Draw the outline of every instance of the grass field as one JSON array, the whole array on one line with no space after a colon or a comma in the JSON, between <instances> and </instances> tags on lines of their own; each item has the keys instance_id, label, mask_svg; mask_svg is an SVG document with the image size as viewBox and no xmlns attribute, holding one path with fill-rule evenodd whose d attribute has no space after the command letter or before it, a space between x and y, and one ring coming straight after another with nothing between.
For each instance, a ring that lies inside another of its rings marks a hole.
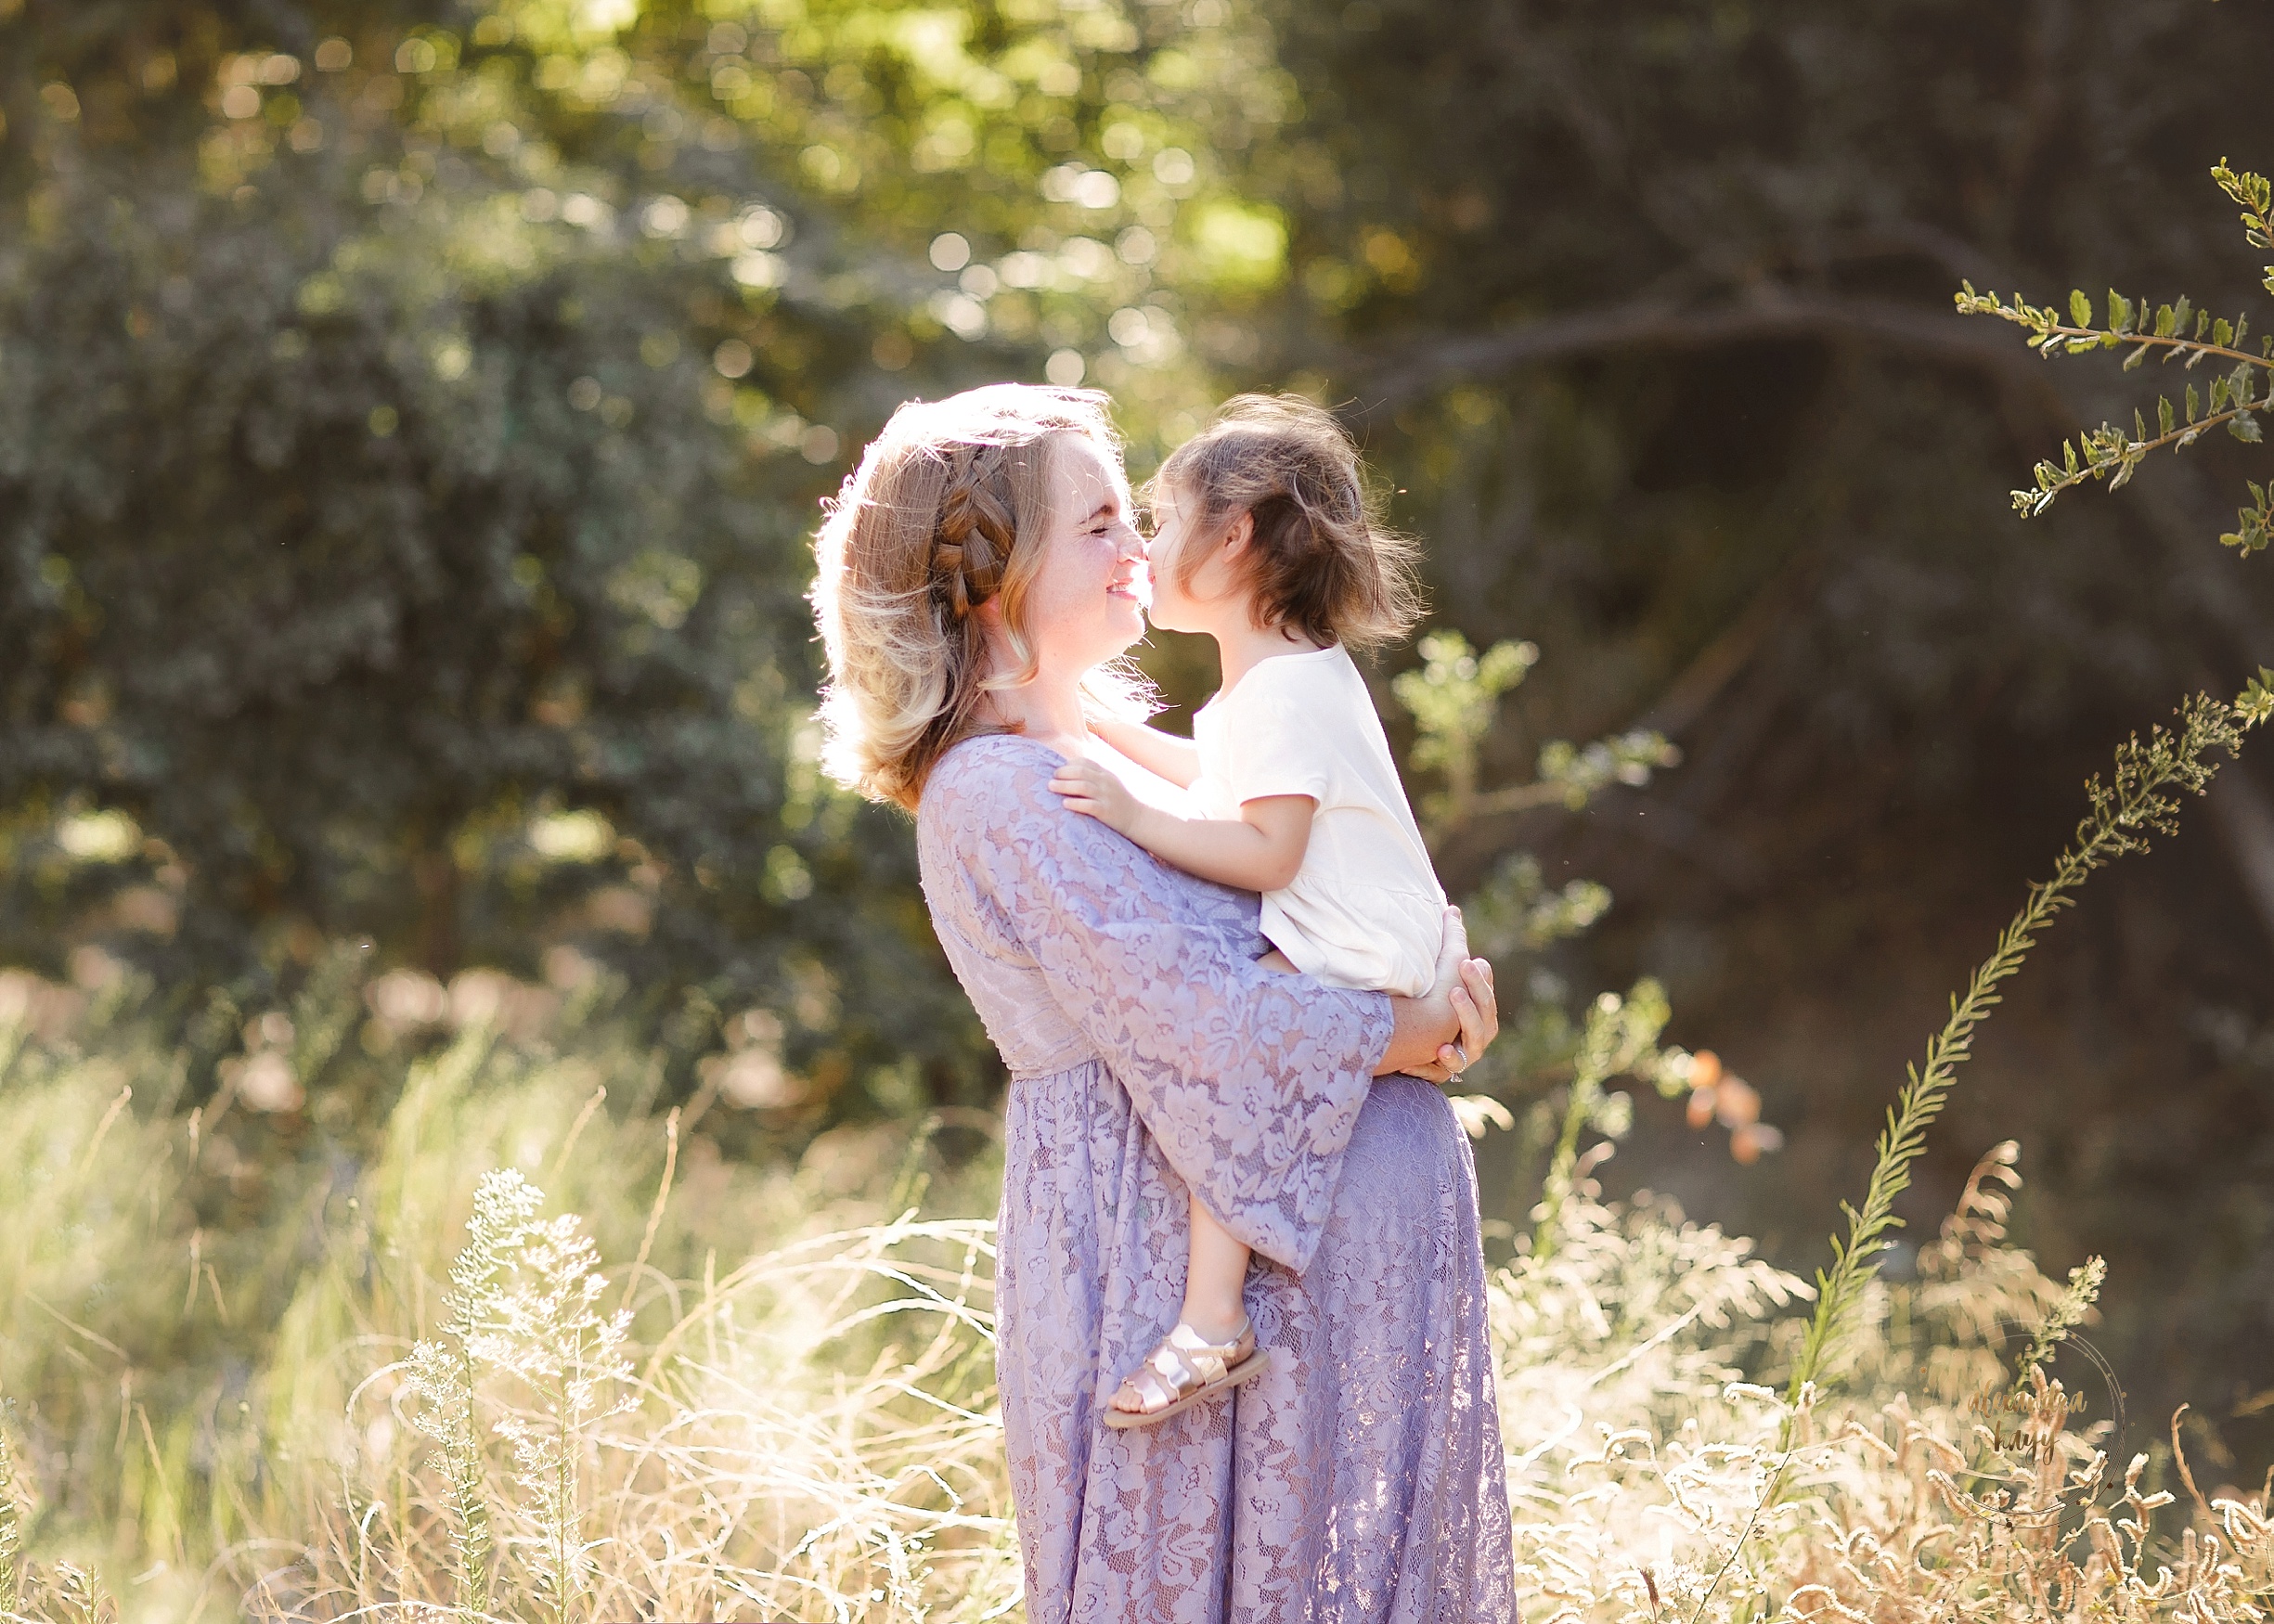
<instances>
[{"instance_id":1,"label":"grass field","mask_svg":"<svg viewBox=\"0 0 2274 1624\"><path fill-rule=\"evenodd\" d=\"M182 1111L182 1058L149 1039L130 976L82 989L11 975L0 988L0 1361L9 1468L0 1504L0 1597L26 1619L739 1618L965 1620L1020 1617L1018 1568L992 1384L988 1158L950 1168L919 1129L839 1129L780 1167L730 1163L686 1116L634 1110L655 1063L595 1001L547 999L499 978L456 988L396 1028L366 1011L406 1004L350 984L255 1026L218 1100ZM2265 1496L2195 1489L2138 1417L2122 1440L2090 1392L2014 1372L2028 1333L2086 1306L2006 1242L2011 1153L2000 1148L1907 1282L1876 1282L1825 1392L1778 1393L1803 1338L1809 1288L1660 1201L1607 1208L1583 1183L1558 1209L1554 1244L1525 1249L1493 1277L1493 1328L1526 1619L2257 1618L2274 1577ZM299 1089L350 1045L371 1127Z\"/></svg>"}]
</instances>

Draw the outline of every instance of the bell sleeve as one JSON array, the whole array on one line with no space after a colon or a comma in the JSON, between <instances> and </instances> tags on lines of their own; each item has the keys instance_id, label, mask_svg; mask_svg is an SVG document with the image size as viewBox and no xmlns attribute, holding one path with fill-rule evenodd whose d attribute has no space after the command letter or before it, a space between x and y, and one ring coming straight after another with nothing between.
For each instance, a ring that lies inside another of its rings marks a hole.
<instances>
[{"instance_id":1,"label":"bell sleeve","mask_svg":"<svg viewBox=\"0 0 2274 1624\"><path fill-rule=\"evenodd\" d=\"M1344 1150L1394 1025L1388 997L1273 973L1235 951L1222 924L1207 917L1224 894L1167 866L1099 821L1066 810L1047 786L1055 756L1027 741L1004 740L942 767L978 768L961 785L955 842L978 902L1041 971L1060 1009L1086 1034L1171 1166L1226 1230L1253 1249L1299 1272L1308 1265L1331 1208Z\"/></svg>"}]
</instances>

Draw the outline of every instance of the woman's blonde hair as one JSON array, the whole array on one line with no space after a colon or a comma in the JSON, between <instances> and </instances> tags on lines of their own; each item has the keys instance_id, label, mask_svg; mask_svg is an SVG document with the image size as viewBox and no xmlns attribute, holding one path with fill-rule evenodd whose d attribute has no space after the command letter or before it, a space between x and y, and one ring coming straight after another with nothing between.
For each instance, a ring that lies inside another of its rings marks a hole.
<instances>
[{"instance_id":1,"label":"woman's blonde hair","mask_svg":"<svg viewBox=\"0 0 2274 1624\"><path fill-rule=\"evenodd\" d=\"M1404 637L1423 612L1413 541L1384 527L1353 441L1331 413L1299 395L1242 394L1226 402L1208 425L1167 458L1152 484L1170 490L1180 508L1191 504L1195 527L1210 533L1245 511L1254 517L1245 566L1260 625L1291 625L1321 644L1376 645ZM1202 561L1203 549L1190 548L1180 558L1178 574L1187 586Z\"/></svg>"},{"instance_id":2,"label":"woman's blonde hair","mask_svg":"<svg viewBox=\"0 0 2274 1624\"><path fill-rule=\"evenodd\" d=\"M936 403L911 402L897 410L832 503L817 536L818 577L811 596L831 673L821 701L824 770L849 788L913 811L931 769L950 746L975 734L1006 730L980 715L985 692L1032 679L1036 670L1025 613L1025 597L1040 567L1049 526L1057 442L1067 436L1086 437L1119 467L1119 443L1100 392L1002 383L972 390ZM1020 670L989 676L988 638L976 607L999 599L1004 634ZM1110 674L1094 695L1110 704L1116 697Z\"/></svg>"}]
</instances>

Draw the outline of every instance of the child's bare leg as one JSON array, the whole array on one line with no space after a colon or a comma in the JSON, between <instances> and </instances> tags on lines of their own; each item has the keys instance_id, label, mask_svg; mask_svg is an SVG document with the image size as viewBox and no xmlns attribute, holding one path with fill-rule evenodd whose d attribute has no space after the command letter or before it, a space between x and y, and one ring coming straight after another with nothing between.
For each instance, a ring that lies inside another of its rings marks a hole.
<instances>
[{"instance_id":1,"label":"child's bare leg","mask_svg":"<svg viewBox=\"0 0 2274 1624\"><path fill-rule=\"evenodd\" d=\"M1187 1285L1182 1314L1182 1321L1212 1343L1228 1343L1236 1335L1247 1318L1243 1305L1243 1288L1251 1250L1230 1235L1195 1197L1191 1204L1190 1247Z\"/></svg>"},{"instance_id":2,"label":"child's bare leg","mask_svg":"<svg viewBox=\"0 0 2274 1624\"><path fill-rule=\"evenodd\" d=\"M1235 1361L1229 1351L1215 1356L1191 1345L1193 1336L1220 1349L1239 1341L1247 1319L1241 1298L1250 1251L1222 1228L1195 1198L1191 1203L1187 1287L1178 1326L1137 1370L1128 1374L1109 1400L1110 1409L1134 1420L1108 1417L1107 1426L1144 1425L1213 1384L1231 1386L1230 1370L1235 1362L1247 1375L1261 1365L1260 1357Z\"/></svg>"}]
</instances>

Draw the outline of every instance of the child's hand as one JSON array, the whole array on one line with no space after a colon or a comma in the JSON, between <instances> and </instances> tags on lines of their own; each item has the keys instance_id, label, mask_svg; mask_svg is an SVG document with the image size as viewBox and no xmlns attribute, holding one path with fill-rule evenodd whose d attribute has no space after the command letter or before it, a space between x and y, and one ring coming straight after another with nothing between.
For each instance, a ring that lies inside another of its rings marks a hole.
<instances>
[{"instance_id":1,"label":"child's hand","mask_svg":"<svg viewBox=\"0 0 2274 1624\"><path fill-rule=\"evenodd\" d=\"M1053 775L1049 787L1063 796L1067 809L1093 818L1124 835L1130 835L1143 806L1117 776L1097 762L1074 758L1064 763Z\"/></svg>"}]
</instances>

